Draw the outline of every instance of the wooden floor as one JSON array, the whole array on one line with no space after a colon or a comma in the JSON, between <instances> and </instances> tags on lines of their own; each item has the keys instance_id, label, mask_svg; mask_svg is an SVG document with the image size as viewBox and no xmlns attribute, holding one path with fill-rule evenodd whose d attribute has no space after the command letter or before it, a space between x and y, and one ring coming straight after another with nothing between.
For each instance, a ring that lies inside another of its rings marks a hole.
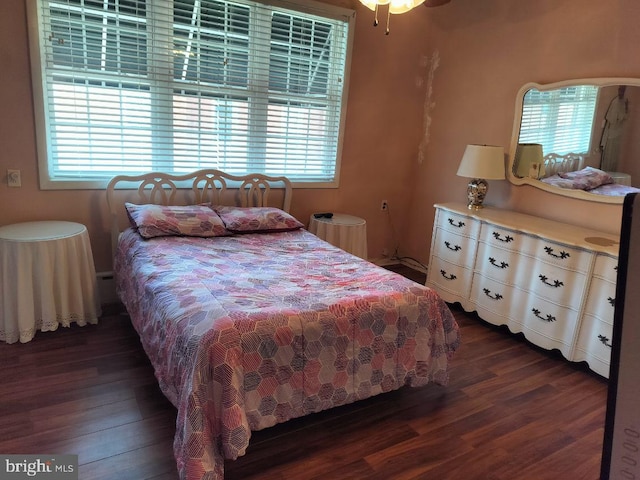
<instances>
[{"instance_id":1,"label":"wooden floor","mask_svg":"<svg viewBox=\"0 0 640 480\"><path fill-rule=\"evenodd\" d=\"M537 348L452 306L462 332L463 343L452 363L449 385L407 388L347 406L298 419L254 434L247 455L225 465L227 480L266 479L484 479L547 479L598 479L607 389L607 382L584 368ZM113 310L103 317L97 326L77 327L39 334L28 344L0 344L0 453L47 454L79 454L80 480L177 479L172 450L176 411L158 390L152 370L127 317Z\"/></svg>"}]
</instances>

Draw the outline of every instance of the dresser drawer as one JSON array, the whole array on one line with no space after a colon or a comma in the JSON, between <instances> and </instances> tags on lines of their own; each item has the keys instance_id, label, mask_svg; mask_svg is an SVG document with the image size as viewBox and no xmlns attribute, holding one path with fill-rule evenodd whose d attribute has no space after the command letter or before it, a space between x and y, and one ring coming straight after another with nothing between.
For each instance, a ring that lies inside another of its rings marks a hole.
<instances>
[{"instance_id":1,"label":"dresser drawer","mask_svg":"<svg viewBox=\"0 0 640 480\"><path fill-rule=\"evenodd\" d=\"M593 258L593 253L585 250L560 244L538 237L492 224L486 223L481 226L480 241L492 246L504 249L508 249L523 255L535 257L537 260L571 270L589 272Z\"/></svg>"},{"instance_id":2,"label":"dresser drawer","mask_svg":"<svg viewBox=\"0 0 640 480\"><path fill-rule=\"evenodd\" d=\"M576 311L581 309L587 286L587 277L585 274L567 270L556 266L539 262L535 262L528 266L528 271L519 271L519 279L517 285L524 290L528 290L536 296L553 303L564 306Z\"/></svg>"},{"instance_id":3,"label":"dresser drawer","mask_svg":"<svg viewBox=\"0 0 640 480\"><path fill-rule=\"evenodd\" d=\"M463 236L470 237L476 239L478 236L480 228L480 222L476 219L457 213L442 209L438 209L438 211L436 222L436 227L449 232Z\"/></svg>"},{"instance_id":4,"label":"dresser drawer","mask_svg":"<svg viewBox=\"0 0 640 480\"><path fill-rule=\"evenodd\" d=\"M476 272L473 277L471 288L470 298L481 318L495 325L508 325L511 331L516 333L521 331L521 325L518 319L521 319L524 312L522 303L516 300L519 296L519 292L513 286L507 285Z\"/></svg>"},{"instance_id":5,"label":"dresser drawer","mask_svg":"<svg viewBox=\"0 0 640 480\"><path fill-rule=\"evenodd\" d=\"M459 301L465 303L469 291L469 287L472 275L472 271L462 266L450 263L436 256L432 256L428 271L427 286L434 288L445 301L452 303Z\"/></svg>"},{"instance_id":6,"label":"dresser drawer","mask_svg":"<svg viewBox=\"0 0 640 480\"><path fill-rule=\"evenodd\" d=\"M533 343L545 349L559 349L566 358L570 358L575 338L578 321L579 312L544 300L538 297L523 292L522 302L525 306L525 313L522 318L523 325L522 330L526 338Z\"/></svg>"},{"instance_id":7,"label":"dresser drawer","mask_svg":"<svg viewBox=\"0 0 640 480\"><path fill-rule=\"evenodd\" d=\"M468 237L459 235L443 229L437 228L436 231L432 254L450 263L471 268L472 268L475 260L476 245L476 240Z\"/></svg>"},{"instance_id":8,"label":"dresser drawer","mask_svg":"<svg viewBox=\"0 0 640 480\"><path fill-rule=\"evenodd\" d=\"M587 279L584 273L564 269L554 265L537 261L534 257L520 255L516 252L479 242L474 271L486 277L493 279L505 284L515 286L522 290L528 291L561 305L576 309L580 308Z\"/></svg>"},{"instance_id":9,"label":"dresser drawer","mask_svg":"<svg viewBox=\"0 0 640 480\"><path fill-rule=\"evenodd\" d=\"M494 279L505 284L523 286L527 281L535 262L531 257L522 256L516 251L507 248L503 248L480 241L478 245L478 251L476 255L475 271L486 277Z\"/></svg>"},{"instance_id":10,"label":"dresser drawer","mask_svg":"<svg viewBox=\"0 0 640 480\"><path fill-rule=\"evenodd\" d=\"M618 265L618 257L613 257L606 255L600 254L596 256L593 275L596 277L601 278L614 283L614 285L617 281Z\"/></svg>"},{"instance_id":11,"label":"dresser drawer","mask_svg":"<svg viewBox=\"0 0 640 480\"><path fill-rule=\"evenodd\" d=\"M586 361L592 370L603 376L608 378L612 346L613 326L591 315L588 314L583 317L579 331L579 333L572 360L575 361Z\"/></svg>"},{"instance_id":12,"label":"dresser drawer","mask_svg":"<svg viewBox=\"0 0 640 480\"><path fill-rule=\"evenodd\" d=\"M594 276L592 280L585 308L585 314L592 315L613 326L613 321L615 306L616 285L610 282Z\"/></svg>"}]
</instances>

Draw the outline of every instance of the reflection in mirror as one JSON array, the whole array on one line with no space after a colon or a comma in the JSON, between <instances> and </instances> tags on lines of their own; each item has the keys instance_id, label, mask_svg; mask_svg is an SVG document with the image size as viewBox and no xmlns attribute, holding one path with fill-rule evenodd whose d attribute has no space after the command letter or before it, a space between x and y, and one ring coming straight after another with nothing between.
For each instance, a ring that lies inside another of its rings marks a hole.
<instances>
[{"instance_id":1,"label":"reflection in mirror","mask_svg":"<svg viewBox=\"0 0 640 480\"><path fill-rule=\"evenodd\" d=\"M624 195L632 191L639 191L640 183L640 143L633 140L640 138L640 79L585 79L545 85L529 83L520 90L516 103L516 111L510 156L509 180L516 185L527 184L558 194L595 201L611 203L622 203Z\"/></svg>"}]
</instances>

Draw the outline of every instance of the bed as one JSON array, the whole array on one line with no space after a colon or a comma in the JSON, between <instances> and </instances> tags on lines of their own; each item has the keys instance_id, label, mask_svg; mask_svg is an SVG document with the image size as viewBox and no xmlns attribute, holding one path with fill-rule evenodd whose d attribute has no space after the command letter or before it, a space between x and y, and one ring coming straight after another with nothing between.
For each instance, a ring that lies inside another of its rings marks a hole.
<instances>
[{"instance_id":1,"label":"bed","mask_svg":"<svg viewBox=\"0 0 640 480\"><path fill-rule=\"evenodd\" d=\"M544 156L543 177L539 179L546 184L561 188L579 190L594 194L610 196L624 196L629 193L640 192L638 188L616 182L613 176L608 172L589 166L584 167L584 158L580 155L572 153L564 155L558 155L553 153Z\"/></svg>"},{"instance_id":2,"label":"bed","mask_svg":"<svg viewBox=\"0 0 640 480\"><path fill-rule=\"evenodd\" d=\"M289 420L408 386L419 387L432 383L447 384L450 361L460 342L459 329L446 303L432 290L343 251L311 234L289 212L292 188L287 178L256 175L237 177L212 169L176 176L159 173L115 177L106 189L114 246L114 273L118 292L152 364L162 392L177 408L174 454L181 479L224 478L224 461L246 454L252 432Z\"/></svg>"}]
</instances>

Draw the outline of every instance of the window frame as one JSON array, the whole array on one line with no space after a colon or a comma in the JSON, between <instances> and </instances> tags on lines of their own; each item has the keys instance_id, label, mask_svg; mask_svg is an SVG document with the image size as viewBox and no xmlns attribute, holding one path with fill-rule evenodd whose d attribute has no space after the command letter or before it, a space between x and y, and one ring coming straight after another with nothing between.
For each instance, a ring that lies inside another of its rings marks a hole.
<instances>
[{"instance_id":1,"label":"window frame","mask_svg":"<svg viewBox=\"0 0 640 480\"><path fill-rule=\"evenodd\" d=\"M46 79L44 78L42 64L43 60L40 45L40 1L27 0L27 15L31 64L33 100L36 140L36 147L39 175L39 183L42 190L104 189L111 178L102 177L97 179L83 178L51 178L49 160L51 153L49 142L50 134L48 130L48 106L45 100ZM286 0L280 1L260 0L259 3L276 8L345 21L347 29L347 35L345 49L345 63L338 130L335 164L335 173L333 181L292 181L295 188L335 188L339 186L349 87L350 68L355 30L355 11L353 10L311 0ZM114 176L122 172L116 171Z\"/></svg>"}]
</instances>

